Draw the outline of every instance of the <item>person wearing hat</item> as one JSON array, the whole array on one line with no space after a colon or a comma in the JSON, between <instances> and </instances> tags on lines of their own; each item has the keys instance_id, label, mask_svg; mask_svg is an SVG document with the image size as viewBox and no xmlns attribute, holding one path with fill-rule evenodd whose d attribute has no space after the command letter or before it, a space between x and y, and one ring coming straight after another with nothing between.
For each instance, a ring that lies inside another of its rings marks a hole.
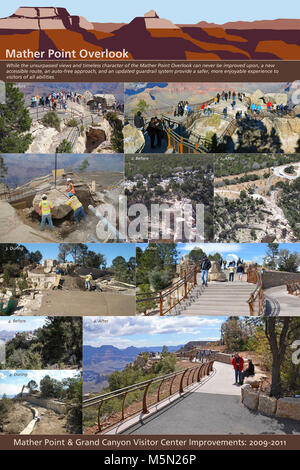
<instances>
[{"instance_id":1,"label":"person wearing hat","mask_svg":"<svg viewBox=\"0 0 300 470\"><path fill-rule=\"evenodd\" d=\"M53 229L53 224L51 214L51 209L54 207L51 201L49 201L46 194L42 194L42 199L39 205L41 218L41 231L44 231L46 221L48 222L50 231L54 230Z\"/></svg>"},{"instance_id":2,"label":"person wearing hat","mask_svg":"<svg viewBox=\"0 0 300 470\"><path fill-rule=\"evenodd\" d=\"M74 213L74 219L76 224L80 223L79 222L78 218L80 214L81 215L85 223L87 221L84 209L81 203L77 197L76 195L69 195L69 200L65 203L68 205L73 209Z\"/></svg>"},{"instance_id":3,"label":"person wearing hat","mask_svg":"<svg viewBox=\"0 0 300 470\"><path fill-rule=\"evenodd\" d=\"M67 178L68 187L67 188L67 192L69 197L73 197L71 196L75 195L75 188L71 178Z\"/></svg>"},{"instance_id":4,"label":"person wearing hat","mask_svg":"<svg viewBox=\"0 0 300 470\"><path fill-rule=\"evenodd\" d=\"M91 272L86 276L85 281L85 288L90 291L91 289L91 282L93 279L92 272Z\"/></svg>"}]
</instances>

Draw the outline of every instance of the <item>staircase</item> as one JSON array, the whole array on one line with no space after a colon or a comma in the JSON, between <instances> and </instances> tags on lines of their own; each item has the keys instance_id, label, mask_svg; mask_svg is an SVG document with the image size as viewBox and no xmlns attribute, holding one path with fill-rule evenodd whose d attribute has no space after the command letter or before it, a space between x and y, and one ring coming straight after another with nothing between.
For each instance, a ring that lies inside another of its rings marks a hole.
<instances>
[{"instance_id":1,"label":"staircase","mask_svg":"<svg viewBox=\"0 0 300 470\"><path fill-rule=\"evenodd\" d=\"M218 282L214 281L208 283L208 287L203 287L201 284L201 279L198 274L198 285L193 289L187 299L185 299L175 308L171 311L171 315L224 315L228 316L235 315L239 316L246 315L250 315L250 313L248 301L252 292L254 291L255 285L244 281L224 282Z\"/></svg>"}]
</instances>

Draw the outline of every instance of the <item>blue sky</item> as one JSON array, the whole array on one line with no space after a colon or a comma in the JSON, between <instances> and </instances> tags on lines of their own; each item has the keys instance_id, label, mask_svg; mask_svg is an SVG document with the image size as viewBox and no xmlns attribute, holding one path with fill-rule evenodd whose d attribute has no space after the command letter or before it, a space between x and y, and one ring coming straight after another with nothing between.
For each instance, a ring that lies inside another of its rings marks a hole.
<instances>
[{"instance_id":1,"label":"blue sky","mask_svg":"<svg viewBox=\"0 0 300 470\"><path fill-rule=\"evenodd\" d=\"M184 344L190 341L198 341L203 340L212 341L220 339L220 328L222 323L226 321L226 317L176 317L154 317L83 317L83 339L84 345L88 345L96 347L103 345L112 345L121 349L131 346L140 347L162 346L165 345L169 346L174 345Z\"/></svg>"},{"instance_id":2,"label":"blue sky","mask_svg":"<svg viewBox=\"0 0 300 470\"><path fill-rule=\"evenodd\" d=\"M35 380L39 386L41 380L44 376L48 375L53 378L61 381L62 380L69 377L74 377L78 375L78 371L61 370L59 371L46 371L42 370L37 371L11 370L0 370L0 398L5 393L7 396L12 397L21 392L22 386L27 384L31 380Z\"/></svg>"},{"instance_id":3,"label":"blue sky","mask_svg":"<svg viewBox=\"0 0 300 470\"><path fill-rule=\"evenodd\" d=\"M38 329L44 325L46 321L46 317L20 317L15 318L11 317L0 317L0 331L2 330L14 332L32 331Z\"/></svg>"},{"instance_id":4,"label":"blue sky","mask_svg":"<svg viewBox=\"0 0 300 470\"><path fill-rule=\"evenodd\" d=\"M220 253L226 261L236 260L240 257L243 261L253 261L261 265L268 249L268 245L263 243L193 243L179 244L177 246L177 250L179 254L178 262L182 256L189 253L193 248L198 247L202 249L207 255L211 254ZM288 243L284 244L279 244L279 250L286 249L292 252L296 252L300 253L300 243ZM137 244L144 251L149 244Z\"/></svg>"},{"instance_id":5,"label":"blue sky","mask_svg":"<svg viewBox=\"0 0 300 470\"><path fill-rule=\"evenodd\" d=\"M108 267L114 258L118 256L122 256L128 261L130 257L135 256L135 244L117 243L108 243L104 244L92 243L87 245L88 249L97 253L101 253L105 256ZM30 251L35 251L39 250L42 254L44 259L57 259L58 253L58 248L59 244L55 243L30 243L26 244L22 244ZM72 257L69 257L69 260L72 260Z\"/></svg>"},{"instance_id":6,"label":"blue sky","mask_svg":"<svg viewBox=\"0 0 300 470\"><path fill-rule=\"evenodd\" d=\"M175 23L196 23L204 20L210 22L223 23L229 21L241 20L250 21L262 19L291 18L300 18L300 10L299 0L292 0L287 3L282 2L263 2L259 0L253 0L250 2L245 2L238 0L216 0L212 2L199 2L199 0L185 0L185 2L174 2L174 0L153 0L144 2L135 0L130 2L119 1L109 2L97 2L94 0L85 0L84 2L77 0L64 0L64 2L52 0L28 0L24 1L16 0L12 0L9 2L1 2L1 17L10 16L20 5L38 7L48 6L65 7L72 15L80 15L93 22L128 22L137 16L142 16L151 9L155 9L160 17L168 18Z\"/></svg>"}]
</instances>

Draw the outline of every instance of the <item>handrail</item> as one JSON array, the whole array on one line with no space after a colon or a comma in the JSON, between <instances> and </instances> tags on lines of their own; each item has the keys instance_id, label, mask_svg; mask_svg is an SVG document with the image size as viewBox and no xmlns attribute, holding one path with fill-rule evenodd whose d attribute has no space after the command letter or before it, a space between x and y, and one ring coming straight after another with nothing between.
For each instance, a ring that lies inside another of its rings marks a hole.
<instances>
[{"instance_id":1,"label":"handrail","mask_svg":"<svg viewBox=\"0 0 300 470\"><path fill-rule=\"evenodd\" d=\"M265 308L265 301L263 291L263 279L262 272L255 268L256 269L249 270L247 274L247 282L257 284L253 292L252 292L248 301L250 312L250 316L257 315L263 315Z\"/></svg>"},{"instance_id":2,"label":"handrail","mask_svg":"<svg viewBox=\"0 0 300 470\"><path fill-rule=\"evenodd\" d=\"M149 309L148 306L149 302L155 302L157 307L159 304L159 313L161 317L165 315L184 300L195 286L197 286L197 277L198 267L194 265L189 271L185 271L183 275L176 281L169 286L157 292L151 293L136 293L136 303L145 302L144 311L144 315L151 314L151 306Z\"/></svg>"},{"instance_id":3,"label":"handrail","mask_svg":"<svg viewBox=\"0 0 300 470\"><path fill-rule=\"evenodd\" d=\"M214 360L161 376L157 377L110 392L99 395L89 399L83 400L82 408L85 409L92 406L98 406L98 431L101 433L106 429L126 420L131 417L140 413L149 414L149 406L158 404L163 400L172 396L178 393L182 394L188 387L194 383L199 383L204 376L209 376L213 369ZM134 400L135 404L141 402L141 406L133 411L126 414L126 399L129 393L143 390L143 396ZM104 403L113 399L119 399L121 407L118 412L112 412L109 416L101 415ZM150 385L157 385L157 390L149 394ZM112 423L109 420L117 415L117 420ZM153 403L149 403L149 397L154 398ZM163 394L163 385L166 385ZM169 385L165 382L170 381ZM177 378L181 379L176 382Z\"/></svg>"}]
</instances>

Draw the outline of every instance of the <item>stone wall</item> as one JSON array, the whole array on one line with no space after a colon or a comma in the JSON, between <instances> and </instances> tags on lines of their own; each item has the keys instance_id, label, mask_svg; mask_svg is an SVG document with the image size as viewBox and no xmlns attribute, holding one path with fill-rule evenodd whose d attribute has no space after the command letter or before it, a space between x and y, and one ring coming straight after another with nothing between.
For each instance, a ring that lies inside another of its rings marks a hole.
<instances>
[{"instance_id":1,"label":"stone wall","mask_svg":"<svg viewBox=\"0 0 300 470\"><path fill-rule=\"evenodd\" d=\"M215 351L217 352L214 352L214 360L220 362L228 364L231 364L232 362L232 354L228 354L219 352Z\"/></svg>"},{"instance_id":2,"label":"stone wall","mask_svg":"<svg viewBox=\"0 0 300 470\"><path fill-rule=\"evenodd\" d=\"M263 288L266 289L272 287L283 285L290 281L299 280L300 282L300 273L278 272L280 271L263 271Z\"/></svg>"},{"instance_id":3,"label":"stone wall","mask_svg":"<svg viewBox=\"0 0 300 470\"><path fill-rule=\"evenodd\" d=\"M44 408L50 409L56 412L56 413L63 414L67 412L67 406L65 403L57 401L58 400L52 400L34 396L26 395L24 393L24 400L34 405L40 406Z\"/></svg>"},{"instance_id":4,"label":"stone wall","mask_svg":"<svg viewBox=\"0 0 300 470\"><path fill-rule=\"evenodd\" d=\"M292 419L293 420L300 421L300 398L286 397L277 399L274 397L270 397L264 394L253 389L250 384L246 384L241 387L241 400L244 405L249 409L256 411L268 416L275 416L278 418Z\"/></svg>"}]
</instances>

